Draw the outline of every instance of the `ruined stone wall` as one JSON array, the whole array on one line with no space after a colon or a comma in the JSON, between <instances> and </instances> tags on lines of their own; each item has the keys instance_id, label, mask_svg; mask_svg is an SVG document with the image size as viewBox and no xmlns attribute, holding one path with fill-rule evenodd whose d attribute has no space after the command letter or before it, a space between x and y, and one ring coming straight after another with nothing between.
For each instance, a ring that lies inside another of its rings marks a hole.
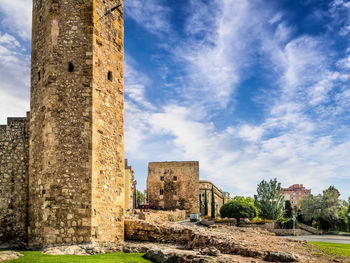
<instances>
[{"instance_id":1,"label":"ruined stone wall","mask_svg":"<svg viewBox=\"0 0 350 263\"><path fill-rule=\"evenodd\" d=\"M146 211L135 209L134 212L138 219L144 220L148 222L155 222L159 223L164 222L168 222L181 221L186 219L186 211L184 210L165 211L159 210L146 210Z\"/></svg>"},{"instance_id":2,"label":"ruined stone wall","mask_svg":"<svg viewBox=\"0 0 350 263\"><path fill-rule=\"evenodd\" d=\"M27 210L28 188L28 156L29 152L28 145L28 139L27 118L8 118L8 124L0 126L0 243L7 243L15 245L25 245L27 240Z\"/></svg>"},{"instance_id":3,"label":"ruined stone wall","mask_svg":"<svg viewBox=\"0 0 350 263\"><path fill-rule=\"evenodd\" d=\"M198 186L199 180L199 163L196 161L192 162L150 162L148 168L147 189L149 205L151 209L176 210L174 209L186 210L188 214L191 213L199 213L199 190Z\"/></svg>"},{"instance_id":4,"label":"ruined stone wall","mask_svg":"<svg viewBox=\"0 0 350 263\"><path fill-rule=\"evenodd\" d=\"M31 247L41 247L49 244L103 242L122 240L123 234L123 176L124 170L123 139L123 16L116 11L108 16L101 18L111 7L115 6L116 1L88 0L84 1L76 0L59 1L55 0L33 0L32 62L31 79L31 98L29 188L29 242ZM109 71L114 72L109 81Z\"/></svg>"}]
</instances>

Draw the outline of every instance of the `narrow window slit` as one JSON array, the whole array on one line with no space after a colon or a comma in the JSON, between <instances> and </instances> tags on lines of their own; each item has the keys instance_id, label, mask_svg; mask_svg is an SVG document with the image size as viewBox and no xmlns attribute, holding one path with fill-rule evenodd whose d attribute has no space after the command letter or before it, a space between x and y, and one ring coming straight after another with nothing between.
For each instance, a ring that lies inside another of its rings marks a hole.
<instances>
[{"instance_id":1,"label":"narrow window slit","mask_svg":"<svg viewBox=\"0 0 350 263\"><path fill-rule=\"evenodd\" d=\"M107 78L109 81L112 81L113 77L113 75L111 71L108 71Z\"/></svg>"},{"instance_id":2,"label":"narrow window slit","mask_svg":"<svg viewBox=\"0 0 350 263\"><path fill-rule=\"evenodd\" d=\"M38 75L38 81L42 80L41 79L41 72L39 70Z\"/></svg>"},{"instance_id":3,"label":"narrow window slit","mask_svg":"<svg viewBox=\"0 0 350 263\"><path fill-rule=\"evenodd\" d=\"M68 70L69 72L73 72L74 70L74 66L72 62L69 62L68 66Z\"/></svg>"}]
</instances>

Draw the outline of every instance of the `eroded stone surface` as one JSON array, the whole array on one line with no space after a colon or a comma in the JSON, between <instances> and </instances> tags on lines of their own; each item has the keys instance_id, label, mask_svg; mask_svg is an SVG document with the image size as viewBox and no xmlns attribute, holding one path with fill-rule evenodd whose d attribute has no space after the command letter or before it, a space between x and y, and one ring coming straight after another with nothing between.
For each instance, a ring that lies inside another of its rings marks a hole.
<instances>
[{"instance_id":1,"label":"eroded stone surface","mask_svg":"<svg viewBox=\"0 0 350 263\"><path fill-rule=\"evenodd\" d=\"M28 157L29 153L28 146L28 118L8 118L8 124L0 126L0 243L8 243L12 245L23 245L26 243L27 235L27 224L28 182Z\"/></svg>"},{"instance_id":2,"label":"eroded stone surface","mask_svg":"<svg viewBox=\"0 0 350 263\"><path fill-rule=\"evenodd\" d=\"M15 251L0 251L0 261L13 260L18 258L23 257L23 254L20 253Z\"/></svg>"},{"instance_id":3,"label":"eroded stone surface","mask_svg":"<svg viewBox=\"0 0 350 263\"><path fill-rule=\"evenodd\" d=\"M330 258L326 256L317 256L313 254L313 247L302 241L289 240L274 236L269 232L265 230L246 228L241 228L233 226L223 226L216 228L199 227L194 225L190 226L184 226L179 224L169 223L158 224L146 222L142 220L125 219L125 238L129 240L153 242L159 242L171 244L175 244L182 249L193 251L198 251L198 254L213 255L229 255L232 257L254 258L256 262L268 261L289 262L297 261L305 263L314 262L331 262ZM350 262L350 259L343 259L343 262ZM208 249L212 249L212 254ZM241 263L247 261L237 261Z\"/></svg>"},{"instance_id":4,"label":"eroded stone surface","mask_svg":"<svg viewBox=\"0 0 350 263\"><path fill-rule=\"evenodd\" d=\"M50 247L45 248L42 252L43 254L54 255L86 255L103 254L107 253L120 252L123 250L123 246L121 244L115 243L106 243L102 244L98 243L92 243L90 244L69 245L65 245Z\"/></svg>"}]
</instances>

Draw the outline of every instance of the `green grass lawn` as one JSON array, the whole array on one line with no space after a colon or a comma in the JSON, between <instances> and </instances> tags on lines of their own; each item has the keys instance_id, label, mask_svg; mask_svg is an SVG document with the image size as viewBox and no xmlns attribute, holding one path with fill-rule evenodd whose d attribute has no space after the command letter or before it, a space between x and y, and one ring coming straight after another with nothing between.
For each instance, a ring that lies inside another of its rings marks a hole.
<instances>
[{"instance_id":1,"label":"green grass lawn","mask_svg":"<svg viewBox=\"0 0 350 263\"><path fill-rule=\"evenodd\" d=\"M345 257L350 257L350 244L329 243L324 242L307 242L315 245L323 251L329 254L342 256Z\"/></svg>"},{"instance_id":2,"label":"green grass lawn","mask_svg":"<svg viewBox=\"0 0 350 263\"><path fill-rule=\"evenodd\" d=\"M4 262L25 263L82 263L80 262L87 263L103 263L119 263L117 262L124 263L147 263L152 262L148 260L143 258L143 254L137 253L113 253L103 254L88 256L62 255L57 256L51 255L45 255L38 251L17 251L25 256L11 261L6 261Z\"/></svg>"}]
</instances>

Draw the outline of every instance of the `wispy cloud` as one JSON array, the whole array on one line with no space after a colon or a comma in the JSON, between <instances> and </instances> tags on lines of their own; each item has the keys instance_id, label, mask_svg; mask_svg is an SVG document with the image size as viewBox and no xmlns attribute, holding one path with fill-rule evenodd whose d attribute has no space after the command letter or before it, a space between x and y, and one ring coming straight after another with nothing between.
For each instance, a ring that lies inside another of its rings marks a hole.
<instances>
[{"instance_id":1,"label":"wispy cloud","mask_svg":"<svg viewBox=\"0 0 350 263\"><path fill-rule=\"evenodd\" d=\"M6 28L20 37L24 40L29 40L31 37L31 32L32 18L31 20L32 12L32 0L0 0L0 14L2 14L3 18L0 22L2 26Z\"/></svg>"},{"instance_id":2,"label":"wispy cloud","mask_svg":"<svg viewBox=\"0 0 350 263\"><path fill-rule=\"evenodd\" d=\"M335 178L342 180L348 177L350 146L347 134L349 129L333 127L338 117L332 120L332 114L350 104L350 94L347 84L347 58L336 61L330 54L328 45L323 36L295 35L295 28L286 21L282 12L276 14L261 2L239 1L212 1L207 5L200 1L190 1L192 7L197 11L188 17L186 29L189 36L186 40L178 42L173 48L174 60L185 61L183 93L181 97L193 102L193 107L184 107L181 102L166 104L155 111L140 112L144 129L141 136L145 142L152 137L152 149L165 149L161 145L171 146L163 156L163 160L171 156L175 159L195 159L200 161L201 177L213 180L220 186L234 189L235 194L253 194L256 185L261 179L276 177L286 185L296 183L303 183L317 192L331 184ZM260 99L271 102L267 107L267 116L258 124L241 123L233 124L227 123L226 128L218 129L212 116L235 100L235 96L239 91L241 82L255 73L250 71L259 60L273 77L271 85L278 91ZM151 150L140 145L139 150L144 153ZM152 155L143 154L144 161L149 161ZM334 109L326 114L332 108L328 104L331 99ZM161 156L160 152L155 151L152 156Z\"/></svg>"},{"instance_id":3,"label":"wispy cloud","mask_svg":"<svg viewBox=\"0 0 350 263\"><path fill-rule=\"evenodd\" d=\"M160 34L168 32L170 29L169 17L170 9L165 6L160 0L152 0L148 1L136 0L125 0L125 12L127 16L129 16L149 31L155 34Z\"/></svg>"},{"instance_id":4,"label":"wispy cloud","mask_svg":"<svg viewBox=\"0 0 350 263\"><path fill-rule=\"evenodd\" d=\"M0 33L0 96L1 100L0 107L0 123L6 123L6 118L12 116L25 116L25 111L29 109L29 94L30 86L29 82L30 74L30 57L25 53L25 49L21 46L18 40L13 36L7 33L3 34Z\"/></svg>"}]
</instances>

